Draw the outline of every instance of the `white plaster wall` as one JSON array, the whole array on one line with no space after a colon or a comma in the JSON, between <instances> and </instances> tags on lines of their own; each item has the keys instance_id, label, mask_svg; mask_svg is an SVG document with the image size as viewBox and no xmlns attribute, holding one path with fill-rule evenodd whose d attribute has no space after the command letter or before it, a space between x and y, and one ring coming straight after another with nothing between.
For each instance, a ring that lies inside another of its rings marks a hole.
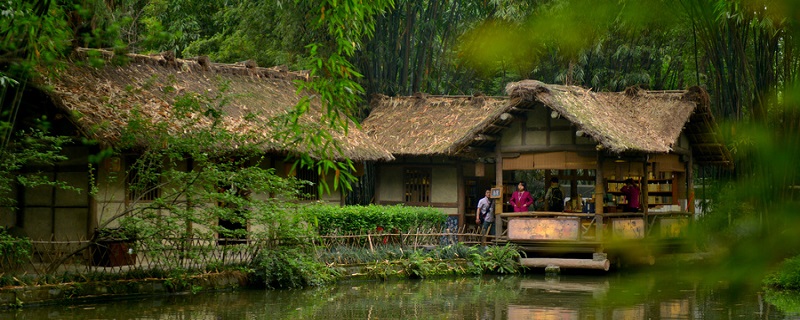
<instances>
[{"instance_id":1,"label":"white plaster wall","mask_svg":"<svg viewBox=\"0 0 800 320\"><path fill-rule=\"evenodd\" d=\"M0 207L0 227L4 227L8 228L14 226L16 223L16 216L14 212L11 208L7 207Z\"/></svg>"},{"instance_id":2,"label":"white plaster wall","mask_svg":"<svg viewBox=\"0 0 800 320\"><path fill-rule=\"evenodd\" d=\"M24 217L24 229L28 236L33 240L50 240L51 238L53 227L53 216L50 208L26 208L23 213Z\"/></svg>"},{"instance_id":3,"label":"white plaster wall","mask_svg":"<svg viewBox=\"0 0 800 320\"><path fill-rule=\"evenodd\" d=\"M548 119L550 116L550 109L542 106L538 106L527 113L527 120L524 125L532 129L525 132L525 145L532 146L538 145L543 146L547 144L546 133L545 129L547 126Z\"/></svg>"},{"instance_id":4,"label":"white plaster wall","mask_svg":"<svg viewBox=\"0 0 800 320\"><path fill-rule=\"evenodd\" d=\"M403 171L402 167L396 166L379 166L379 193L378 200L383 201L403 201Z\"/></svg>"},{"instance_id":5,"label":"white plaster wall","mask_svg":"<svg viewBox=\"0 0 800 320\"><path fill-rule=\"evenodd\" d=\"M574 133L570 130L561 130L557 131L551 131L550 136L550 145L570 145L574 143L572 141Z\"/></svg>"},{"instance_id":6,"label":"white plaster wall","mask_svg":"<svg viewBox=\"0 0 800 320\"><path fill-rule=\"evenodd\" d=\"M434 167L432 170L431 183L432 181L431 202L448 203L454 203L458 202L458 196L457 171L455 167Z\"/></svg>"},{"instance_id":7,"label":"white plaster wall","mask_svg":"<svg viewBox=\"0 0 800 320\"><path fill-rule=\"evenodd\" d=\"M45 186L40 186L38 187L25 189L24 197L24 201L27 206L50 206L52 202L53 198L53 187ZM52 181L54 176L52 173L42 174Z\"/></svg>"},{"instance_id":8,"label":"white plaster wall","mask_svg":"<svg viewBox=\"0 0 800 320\"><path fill-rule=\"evenodd\" d=\"M512 122L510 127L508 129L504 130L499 143L504 146L518 146L522 144L522 132L521 128L524 123L519 121L515 122Z\"/></svg>"},{"instance_id":9,"label":"white plaster wall","mask_svg":"<svg viewBox=\"0 0 800 320\"><path fill-rule=\"evenodd\" d=\"M59 172L56 176L57 181L61 181L66 183L69 185L80 189L80 191L69 190L65 190L58 188L55 189L55 199L58 206L89 206L89 199L87 194L89 185L89 178L87 172Z\"/></svg>"},{"instance_id":10,"label":"white plaster wall","mask_svg":"<svg viewBox=\"0 0 800 320\"><path fill-rule=\"evenodd\" d=\"M54 231L54 237L56 241L67 241L86 240L88 233L87 227L89 216L89 212L84 208L55 208L54 220L57 227Z\"/></svg>"},{"instance_id":11,"label":"white plaster wall","mask_svg":"<svg viewBox=\"0 0 800 320\"><path fill-rule=\"evenodd\" d=\"M110 172L107 166L102 166L98 169L97 190L98 190L95 203L97 216L97 223L100 224L104 223L110 219L116 214L125 210L125 169L124 159L120 159L119 171L115 172ZM110 227L116 227L116 224Z\"/></svg>"},{"instance_id":12,"label":"white plaster wall","mask_svg":"<svg viewBox=\"0 0 800 320\"><path fill-rule=\"evenodd\" d=\"M576 137L576 144L583 145L594 145L598 143L593 139L589 137L585 136L580 136Z\"/></svg>"},{"instance_id":13,"label":"white plaster wall","mask_svg":"<svg viewBox=\"0 0 800 320\"><path fill-rule=\"evenodd\" d=\"M687 148L687 149L690 148L690 143L688 138L685 133L681 133L681 134L678 139L678 143L680 147Z\"/></svg>"}]
</instances>

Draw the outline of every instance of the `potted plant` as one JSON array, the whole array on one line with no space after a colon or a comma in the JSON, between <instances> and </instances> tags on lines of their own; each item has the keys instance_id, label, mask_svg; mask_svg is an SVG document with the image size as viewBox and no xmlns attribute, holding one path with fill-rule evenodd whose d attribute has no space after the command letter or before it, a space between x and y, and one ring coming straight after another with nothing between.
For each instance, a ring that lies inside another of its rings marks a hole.
<instances>
[{"instance_id":1,"label":"potted plant","mask_svg":"<svg viewBox=\"0 0 800 320\"><path fill-rule=\"evenodd\" d=\"M128 265L134 264L136 260L136 255L133 250L133 244L136 240L136 234L134 230L122 228L104 228L100 229L96 229L93 237L91 249L92 265L97 266L104 266L108 267Z\"/></svg>"}]
</instances>

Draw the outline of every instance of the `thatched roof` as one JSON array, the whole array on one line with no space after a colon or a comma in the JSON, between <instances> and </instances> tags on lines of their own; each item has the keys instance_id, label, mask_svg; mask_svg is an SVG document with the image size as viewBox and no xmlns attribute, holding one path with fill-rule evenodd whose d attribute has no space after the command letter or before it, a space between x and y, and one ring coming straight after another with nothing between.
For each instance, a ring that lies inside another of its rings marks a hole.
<instances>
[{"instance_id":1,"label":"thatched roof","mask_svg":"<svg viewBox=\"0 0 800 320\"><path fill-rule=\"evenodd\" d=\"M203 57L191 60L176 59L169 54L152 56L131 54L125 56L129 62L120 66L114 65L113 52L80 50L67 68L51 75L42 84L51 88L45 91L54 104L72 116L72 122L87 136L109 145L117 144L133 115L139 113L153 125L167 123L169 132L178 135L213 122L206 113L193 111L177 116L176 100L188 93L215 98L222 113L221 127L232 133L256 135L265 152L291 153L298 152L313 152L295 143L274 138L282 122L277 120L286 116L300 99L294 81L307 81L308 73L287 71L276 68L259 68L252 62L240 64L216 64ZM332 133L342 148L336 157L357 160L392 160L392 155L351 123L348 133ZM319 128L322 113L313 102L311 108L298 122L310 128ZM90 67L86 61L90 51L108 62L101 68ZM223 87L229 88L222 92Z\"/></svg>"},{"instance_id":2,"label":"thatched roof","mask_svg":"<svg viewBox=\"0 0 800 320\"><path fill-rule=\"evenodd\" d=\"M508 84L506 89L510 97L460 96L428 96L421 94L409 97L396 97L376 96L372 102L372 112L362 124L363 129L380 144L395 155L434 155L463 156L486 155L492 151L500 132L507 128L513 117L539 105L543 105L555 111L597 142L600 148L612 153L669 153L683 130L691 140L696 163L707 164L731 165L731 156L718 135L716 125L711 115L707 93L698 87L683 91L648 91L632 88L625 92L599 93L583 88L572 86L548 85L532 79Z\"/></svg>"},{"instance_id":3,"label":"thatched roof","mask_svg":"<svg viewBox=\"0 0 800 320\"><path fill-rule=\"evenodd\" d=\"M371 102L372 112L362 123L362 129L394 155L462 155L470 152L470 146L477 137L493 145L493 137L482 132L499 118L507 104L507 99L502 97L472 96L428 96L420 94L415 96L399 97L390 97L382 95L376 95Z\"/></svg>"},{"instance_id":4,"label":"thatched roof","mask_svg":"<svg viewBox=\"0 0 800 320\"><path fill-rule=\"evenodd\" d=\"M660 91L646 91L632 87L624 92L593 92L589 89L573 86L549 85L532 79L508 84L506 90L515 106L542 104L557 112L599 143L602 147L615 153L630 152L659 153L669 153L683 130L685 130L692 144L696 162L705 164L732 165L731 156L718 135L716 125L711 114L708 94L702 88L693 87L688 90Z\"/></svg>"}]
</instances>

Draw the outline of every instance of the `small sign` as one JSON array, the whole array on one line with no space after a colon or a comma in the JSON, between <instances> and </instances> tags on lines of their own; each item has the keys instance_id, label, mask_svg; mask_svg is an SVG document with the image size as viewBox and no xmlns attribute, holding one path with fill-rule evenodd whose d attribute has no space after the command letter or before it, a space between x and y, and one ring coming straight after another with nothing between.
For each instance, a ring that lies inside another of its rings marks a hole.
<instances>
[{"instance_id":1,"label":"small sign","mask_svg":"<svg viewBox=\"0 0 800 320\"><path fill-rule=\"evenodd\" d=\"M491 188L491 198L496 199L502 198L501 197L501 188Z\"/></svg>"}]
</instances>

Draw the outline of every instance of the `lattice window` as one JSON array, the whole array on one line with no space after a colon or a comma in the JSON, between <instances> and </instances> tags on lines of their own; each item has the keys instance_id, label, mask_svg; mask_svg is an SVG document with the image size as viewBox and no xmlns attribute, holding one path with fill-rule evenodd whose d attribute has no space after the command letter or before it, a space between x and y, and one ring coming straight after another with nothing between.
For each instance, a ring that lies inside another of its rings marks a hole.
<instances>
[{"instance_id":1,"label":"lattice window","mask_svg":"<svg viewBox=\"0 0 800 320\"><path fill-rule=\"evenodd\" d=\"M404 202L408 204L421 205L429 205L431 201L431 168L406 168L404 171Z\"/></svg>"},{"instance_id":2,"label":"lattice window","mask_svg":"<svg viewBox=\"0 0 800 320\"><path fill-rule=\"evenodd\" d=\"M314 170L298 167L296 169L295 176L297 179L311 182L311 184L303 184L300 188L301 195L301 199L306 200L319 200L319 192L318 187L320 180L319 174Z\"/></svg>"},{"instance_id":3,"label":"lattice window","mask_svg":"<svg viewBox=\"0 0 800 320\"><path fill-rule=\"evenodd\" d=\"M160 195L158 172L154 170L146 170L151 172L147 174L142 174L142 168L149 168L150 164L136 163L141 159L137 156L126 157L126 163L128 170L126 182L126 191L128 201L152 201L159 197Z\"/></svg>"}]
</instances>

